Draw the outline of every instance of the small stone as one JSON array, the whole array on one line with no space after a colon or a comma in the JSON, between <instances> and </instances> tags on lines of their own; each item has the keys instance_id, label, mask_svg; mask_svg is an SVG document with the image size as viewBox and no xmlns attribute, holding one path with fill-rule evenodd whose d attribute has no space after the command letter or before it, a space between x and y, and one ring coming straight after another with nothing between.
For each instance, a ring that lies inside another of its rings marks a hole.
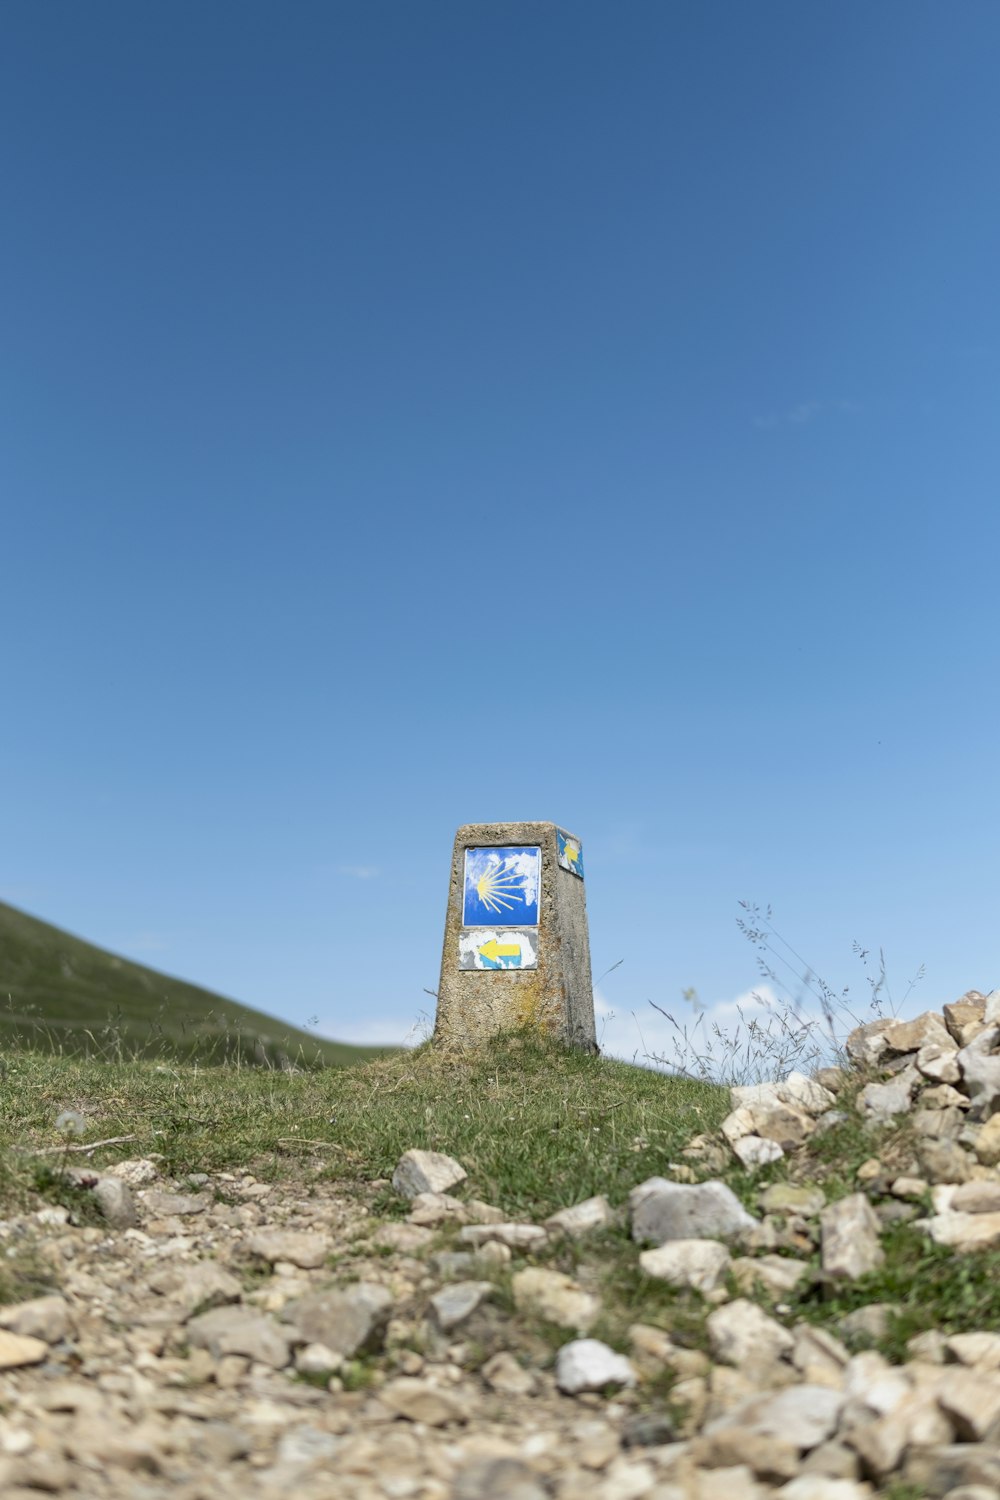
<instances>
[{"instance_id":1,"label":"small stone","mask_svg":"<svg viewBox=\"0 0 1000 1500\"><path fill-rule=\"evenodd\" d=\"M964 1365L989 1370L1000 1370L1000 1334L986 1331L951 1335L944 1340L946 1351L958 1362Z\"/></svg>"},{"instance_id":2,"label":"small stone","mask_svg":"<svg viewBox=\"0 0 1000 1500\"><path fill-rule=\"evenodd\" d=\"M971 1165L969 1157L955 1141L923 1139L918 1143L917 1150L921 1171L931 1184L960 1183L968 1179Z\"/></svg>"},{"instance_id":3,"label":"small stone","mask_svg":"<svg viewBox=\"0 0 1000 1500\"><path fill-rule=\"evenodd\" d=\"M774 1362L792 1351L794 1341L790 1333L755 1304L745 1299L737 1299L728 1305L714 1310L705 1321L712 1355L722 1363L739 1367L746 1365Z\"/></svg>"},{"instance_id":4,"label":"small stone","mask_svg":"<svg viewBox=\"0 0 1000 1500\"><path fill-rule=\"evenodd\" d=\"M723 1281L731 1263L730 1251L718 1241L703 1239L671 1241L661 1246L640 1253L639 1264L645 1274L674 1286L693 1289L705 1294L712 1291Z\"/></svg>"},{"instance_id":5,"label":"small stone","mask_svg":"<svg viewBox=\"0 0 1000 1500\"><path fill-rule=\"evenodd\" d=\"M614 1214L607 1198L603 1194L587 1199L573 1206L557 1212L544 1221L544 1227L551 1233L562 1233L574 1238L611 1225L614 1221Z\"/></svg>"},{"instance_id":6,"label":"small stone","mask_svg":"<svg viewBox=\"0 0 1000 1500\"><path fill-rule=\"evenodd\" d=\"M904 1075L885 1083L872 1083L865 1086L858 1096L858 1107L867 1118L876 1122L886 1122L896 1116L907 1112L911 1106L912 1084Z\"/></svg>"},{"instance_id":7,"label":"small stone","mask_svg":"<svg viewBox=\"0 0 1000 1500\"><path fill-rule=\"evenodd\" d=\"M1000 1043L1000 1027L993 1026L986 1029L977 1035L974 1040L959 1051L957 1061L962 1077L963 1086L970 1099L970 1117L985 1121L1000 1110L1000 1057L991 1051Z\"/></svg>"},{"instance_id":8,"label":"small stone","mask_svg":"<svg viewBox=\"0 0 1000 1500\"><path fill-rule=\"evenodd\" d=\"M324 1235L308 1232L301 1232L270 1228L265 1228L250 1236L246 1243L247 1253L252 1257L273 1264L282 1260L302 1269L315 1269L324 1266L332 1248L331 1243Z\"/></svg>"},{"instance_id":9,"label":"small stone","mask_svg":"<svg viewBox=\"0 0 1000 1500\"><path fill-rule=\"evenodd\" d=\"M538 1248L547 1242L548 1236L544 1229L534 1224L508 1222L486 1225L469 1225L460 1230L459 1237L462 1241L478 1248L495 1241L512 1249L529 1249Z\"/></svg>"},{"instance_id":10,"label":"small stone","mask_svg":"<svg viewBox=\"0 0 1000 1500\"><path fill-rule=\"evenodd\" d=\"M49 1351L47 1343L41 1339L0 1330L0 1370L14 1369L38 1363L47 1358Z\"/></svg>"},{"instance_id":11,"label":"small stone","mask_svg":"<svg viewBox=\"0 0 1000 1500\"><path fill-rule=\"evenodd\" d=\"M948 1083L943 1083L924 1090L920 1096L920 1104L922 1109L967 1108L969 1102L965 1095Z\"/></svg>"},{"instance_id":12,"label":"small stone","mask_svg":"<svg viewBox=\"0 0 1000 1500\"><path fill-rule=\"evenodd\" d=\"M247 1456L252 1448L252 1440L242 1429L229 1422L212 1420L199 1423L197 1439L197 1454L214 1464L226 1464Z\"/></svg>"},{"instance_id":13,"label":"small stone","mask_svg":"<svg viewBox=\"0 0 1000 1500\"><path fill-rule=\"evenodd\" d=\"M479 1459L461 1470L456 1477L450 1500L547 1500L548 1493L536 1475L520 1461L507 1457Z\"/></svg>"},{"instance_id":14,"label":"small stone","mask_svg":"<svg viewBox=\"0 0 1000 1500\"><path fill-rule=\"evenodd\" d=\"M642 1412L629 1417L623 1422L621 1430L621 1444L626 1449L640 1447L661 1447L673 1441L677 1435L676 1423L668 1412Z\"/></svg>"},{"instance_id":15,"label":"small stone","mask_svg":"<svg viewBox=\"0 0 1000 1500\"><path fill-rule=\"evenodd\" d=\"M182 1194L149 1189L141 1195L144 1207L150 1215L157 1217L181 1217L201 1214L213 1205L214 1199L212 1193Z\"/></svg>"},{"instance_id":16,"label":"small stone","mask_svg":"<svg viewBox=\"0 0 1000 1500\"><path fill-rule=\"evenodd\" d=\"M522 1367L514 1356L507 1351L500 1351L483 1365L480 1372L487 1385L492 1389L502 1394L515 1395L532 1395L537 1387L537 1380L531 1372Z\"/></svg>"},{"instance_id":17,"label":"small stone","mask_svg":"<svg viewBox=\"0 0 1000 1500\"><path fill-rule=\"evenodd\" d=\"M988 1166L995 1166L1000 1163L1000 1115L994 1115L984 1123L977 1137L974 1148L975 1154L979 1162Z\"/></svg>"},{"instance_id":18,"label":"small stone","mask_svg":"<svg viewBox=\"0 0 1000 1500\"><path fill-rule=\"evenodd\" d=\"M810 1474L801 1474L777 1491L778 1500L868 1500L871 1494L870 1487L850 1480Z\"/></svg>"},{"instance_id":19,"label":"small stone","mask_svg":"<svg viewBox=\"0 0 1000 1500\"><path fill-rule=\"evenodd\" d=\"M446 1193L425 1192L418 1194L412 1199L408 1222L415 1225L428 1228L435 1228L447 1222L457 1222L461 1224L470 1222L466 1206L462 1201Z\"/></svg>"},{"instance_id":20,"label":"small stone","mask_svg":"<svg viewBox=\"0 0 1000 1500\"><path fill-rule=\"evenodd\" d=\"M214 1307L239 1301L242 1289L240 1282L215 1261L207 1260L178 1267L171 1267L151 1275L147 1283L152 1291L178 1304L188 1317L197 1311L207 1311Z\"/></svg>"},{"instance_id":21,"label":"small stone","mask_svg":"<svg viewBox=\"0 0 1000 1500\"><path fill-rule=\"evenodd\" d=\"M515 1274L512 1281L513 1298L517 1310L551 1324L581 1332L588 1331L601 1311L601 1304L597 1297L580 1289L567 1275L543 1268L528 1268Z\"/></svg>"},{"instance_id":22,"label":"small stone","mask_svg":"<svg viewBox=\"0 0 1000 1500\"><path fill-rule=\"evenodd\" d=\"M792 1353L792 1364L802 1373L823 1371L825 1375L833 1375L838 1379L850 1360L849 1350L827 1330L806 1324L798 1324L794 1330L795 1343Z\"/></svg>"},{"instance_id":23,"label":"small stone","mask_svg":"<svg viewBox=\"0 0 1000 1500\"><path fill-rule=\"evenodd\" d=\"M345 1359L342 1355L322 1344L311 1343L298 1348L295 1357L295 1368L299 1373L311 1375L324 1375L336 1373L343 1365Z\"/></svg>"},{"instance_id":24,"label":"small stone","mask_svg":"<svg viewBox=\"0 0 1000 1500\"><path fill-rule=\"evenodd\" d=\"M193 1348L205 1348L217 1359L227 1355L235 1355L282 1370L289 1362L291 1340L288 1334L269 1318L246 1308L226 1306L214 1309L191 1320L187 1325L187 1338Z\"/></svg>"},{"instance_id":25,"label":"small stone","mask_svg":"<svg viewBox=\"0 0 1000 1500\"><path fill-rule=\"evenodd\" d=\"M890 1191L894 1197L911 1202L921 1202L927 1195L930 1189L929 1183L922 1178L911 1176L900 1176L893 1181L890 1187Z\"/></svg>"},{"instance_id":26,"label":"small stone","mask_svg":"<svg viewBox=\"0 0 1000 1500\"><path fill-rule=\"evenodd\" d=\"M380 1248L407 1255L411 1255L423 1249L433 1241L434 1233L431 1229L412 1223L393 1222L381 1226L372 1234L371 1243Z\"/></svg>"},{"instance_id":27,"label":"small stone","mask_svg":"<svg viewBox=\"0 0 1000 1500\"><path fill-rule=\"evenodd\" d=\"M406 1419L433 1427L441 1427L454 1423L464 1423L468 1418L468 1410L456 1394L420 1378L403 1376L389 1382L380 1389L379 1398L389 1410Z\"/></svg>"},{"instance_id":28,"label":"small stone","mask_svg":"<svg viewBox=\"0 0 1000 1500\"><path fill-rule=\"evenodd\" d=\"M984 1029L985 998L979 991L970 991L958 1001L943 1006L943 1016L947 1031L960 1048L966 1046Z\"/></svg>"},{"instance_id":29,"label":"small stone","mask_svg":"<svg viewBox=\"0 0 1000 1500\"><path fill-rule=\"evenodd\" d=\"M885 1258L879 1242L878 1222L865 1194L857 1193L828 1205L821 1214L821 1258L824 1272L832 1278L853 1280L868 1273L883 1264Z\"/></svg>"},{"instance_id":30,"label":"small stone","mask_svg":"<svg viewBox=\"0 0 1000 1500\"><path fill-rule=\"evenodd\" d=\"M970 1181L956 1187L950 1205L953 1211L969 1213L1000 1213L1000 1181Z\"/></svg>"},{"instance_id":31,"label":"small stone","mask_svg":"<svg viewBox=\"0 0 1000 1500\"><path fill-rule=\"evenodd\" d=\"M781 1145L776 1141L756 1135L747 1135L735 1141L732 1147L734 1153L746 1170L753 1170L782 1159L785 1153Z\"/></svg>"},{"instance_id":32,"label":"small stone","mask_svg":"<svg viewBox=\"0 0 1000 1500\"><path fill-rule=\"evenodd\" d=\"M919 1222L920 1227L925 1227L936 1244L948 1246L960 1253L965 1253L995 1248L1000 1244L1000 1213L987 1213L965 1214L947 1212Z\"/></svg>"},{"instance_id":33,"label":"small stone","mask_svg":"<svg viewBox=\"0 0 1000 1500\"><path fill-rule=\"evenodd\" d=\"M343 1288L314 1293L286 1304L281 1313L282 1321L295 1327L306 1342L322 1344L348 1358L381 1346L393 1303L393 1296L383 1285L361 1282Z\"/></svg>"},{"instance_id":34,"label":"small stone","mask_svg":"<svg viewBox=\"0 0 1000 1500\"><path fill-rule=\"evenodd\" d=\"M158 1179L160 1172L156 1162L147 1158L122 1160L107 1169L105 1174L122 1180L133 1188L143 1187Z\"/></svg>"},{"instance_id":35,"label":"small stone","mask_svg":"<svg viewBox=\"0 0 1000 1500\"><path fill-rule=\"evenodd\" d=\"M818 1214L825 1205L825 1195L821 1189L807 1185L799 1186L789 1183L773 1183L762 1192L759 1200L761 1211L765 1213L793 1214L805 1217L812 1217Z\"/></svg>"},{"instance_id":36,"label":"small stone","mask_svg":"<svg viewBox=\"0 0 1000 1500\"><path fill-rule=\"evenodd\" d=\"M955 1084L959 1081L960 1073L957 1061L957 1049L949 1040L947 1044L929 1043L918 1051L915 1064L919 1072L925 1077L937 1083Z\"/></svg>"},{"instance_id":37,"label":"small stone","mask_svg":"<svg viewBox=\"0 0 1000 1500\"><path fill-rule=\"evenodd\" d=\"M636 1374L629 1361L609 1348L606 1344L594 1339L579 1339L565 1345L558 1352L555 1370L557 1387L565 1394L574 1395L589 1391L603 1391L608 1385L631 1386L636 1383Z\"/></svg>"},{"instance_id":38,"label":"small stone","mask_svg":"<svg viewBox=\"0 0 1000 1500\"><path fill-rule=\"evenodd\" d=\"M758 1221L747 1212L731 1190L720 1181L711 1181L696 1185L685 1185L654 1177L634 1189L629 1196L632 1238L637 1242L649 1241L660 1244L679 1239L706 1238L727 1238L758 1226Z\"/></svg>"},{"instance_id":39,"label":"small stone","mask_svg":"<svg viewBox=\"0 0 1000 1500\"><path fill-rule=\"evenodd\" d=\"M492 1283L484 1281L460 1281L447 1286L431 1297L430 1304L437 1326L444 1332L448 1332L469 1318L496 1290Z\"/></svg>"},{"instance_id":40,"label":"small stone","mask_svg":"<svg viewBox=\"0 0 1000 1500\"><path fill-rule=\"evenodd\" d=\"M0 1328L22 1336L41 1340L50 1345L56 1344L66 1337L69 1330L69 1306L62 1296L51 1295L0 1308Z\"/></svg>"},{"instance_id":41,"label":"small stone","mask_svg":"<svg viewBox=\"0 0 1000 1500\"><path fill-rule=\"evenodd\" d=\"M807 1263L793 1258L769 1254L757 1257L740 1257L732 1261L730 1269L739 1289L748 1295L753 1295L756 1289L762 1288L771 1296L777 1298L786 1296L796 1288L809 1269Z\"/></svg>"},{"instance_id":42,"label":"small stone","mask_svg":"<svg viewBox=\"0 0 1000 1500\"><path fill-rule=\"evenodd\" d=\"M950 1369L937 1394L938 1403L954 1425L955 1435L961 1440L972 1442L995 1440L1000 1430L1000 1378L980 1369L974 1370Z\"/></svg>"},{"instance_id":43,"label":"small stone","mask_svg":"<svg viewBox=\"0 0 1000 1500\"><path fill-rule=\"evenodd\" d=\"M101 1176L92 1189L93 1195L102 1216L112 1228L123 1230L134 1228L138 1223L138 1216L132 1190L126 1182L112 1176Z\"/></svg>"},{"instance_id":44,"label":"small stone","mask_svg":"<svg viewBox=\"0 0 1000 1500\"><path fill-rule=\"evenodd\" d=\"M893 1304L871 1303L841 1317L837 1323L838 1331L843 1337L854 1340L869 1340L877 1343L888 1335L893 1315L899 1311Z\"/></svg>"},{"instance_id":45,"label":"small stone","mask_svg":"<svg viewBox=\"0 0 1000 1500\"><path fill-rule=\"evenodd\" d=\"M886 1025L882 1035L889 1054L898 1055L914 1052L933 1043L942 1047L950 1046L951 1039L940 1014L929 1011L911 1021L893 1021Z\"/></svg>"},{"instance_id":46,"label":"small stone","mask_svg":"<svg viewBox=\"0 0 1000 1500\"><path fill-rule=\"evenodd\" d=\"M319 1428L306 1424L283 1433L278 1444L276 1459L279 1466L297 1469L304 1469L328 1462L335 1456L342 1445L342 1439Z\"/></svg>"},{"instance_id":47,"label":"small stone","mask_svg":"<svg viewBox=\"0 0 1000 1500\"><path fill-rule=\"evenodd\" d=\"M952 1106L939 1109L916 1109L910 1117L909 1124L913 1134L920 1137L941 1140L955 1140L965 1127L966 1117L964 1111Z\"/></svg>"},{"instance_id":48,"label":"small stone","mask_svg":"<svg viewBox=\"0 0 1000 1500\"><path fill-rule=\"evenodd\" d=\"M466 1179L467 1173L460 1163L445 1154L417 1149L411 1149L402 1155L393 1173L392 1185L396 1192L409 1199L413 1199L420 1193L433 1192L442 1193Z\"/></svg>"}]
</instances>

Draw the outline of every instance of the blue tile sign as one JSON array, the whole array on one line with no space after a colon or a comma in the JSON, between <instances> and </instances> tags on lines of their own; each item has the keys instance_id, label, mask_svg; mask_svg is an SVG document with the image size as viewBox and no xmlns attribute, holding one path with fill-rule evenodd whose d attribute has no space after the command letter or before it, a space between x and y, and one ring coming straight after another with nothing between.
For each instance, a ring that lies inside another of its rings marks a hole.
<instances>
[{"instance_id":1,"label":"blue tile sign","mask_svg":"<svg viewBox=\"0 0 1000 1500\"><path fill-rule=\"evenodd\" d=\"M579 840L575 839L560 829L557 829L557 852L558 864L563 868L577 875L582 879L584 875L582 848Z\"/></svg>"},{"instance_id":2,"label":"blue tile sign","mask_svg":"<svg viewBox=\"0 0 1000 1500\"><path fill-rule=\"evenodd\" d=\"M463 921L464 927L537 927L539 918L539 899L541 868L541 851L539 847L478 847L465 850Z\"/></svg>"}]
</instances>

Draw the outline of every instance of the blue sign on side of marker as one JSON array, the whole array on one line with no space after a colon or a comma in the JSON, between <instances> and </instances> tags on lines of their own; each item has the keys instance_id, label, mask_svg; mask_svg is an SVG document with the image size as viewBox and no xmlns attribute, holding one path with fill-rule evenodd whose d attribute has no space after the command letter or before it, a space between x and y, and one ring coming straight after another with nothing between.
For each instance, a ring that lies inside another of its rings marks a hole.
<instances>
[{"instance_id":1,"label":"blue sign on side of marker","mask_svg":"<svg viewBox=\"0 0 1000 1500\"><path fill-rule=\"evenodd\" d=\"M541 850L537 847L481 847L465 849L463 925L467 927L533 927L538 925L541 860Z\"/></svg>"},{"instance_id":2,"label":"blue sign on side of marker","mask_svg":"<svg viewBox=\"0 0 1000 1500\"><path fill-rule=\"evenodd\" d=\"M583 879L584 875L582 848L580 842L561 830L557 828L557 855L559 865Z\"/></svg>"}]
</instances>

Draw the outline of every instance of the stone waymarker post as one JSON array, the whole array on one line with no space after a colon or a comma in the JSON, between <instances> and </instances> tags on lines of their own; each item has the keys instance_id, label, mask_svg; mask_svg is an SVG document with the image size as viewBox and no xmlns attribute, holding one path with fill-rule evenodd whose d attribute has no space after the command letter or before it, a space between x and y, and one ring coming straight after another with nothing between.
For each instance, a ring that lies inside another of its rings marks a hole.
<instances>
[{"instance_id":1,"label":"stone waymarker post","mask_svg":"<svg viewBox=\"0 0 1000 1500\"><path fill-rule=\"evenodd\" d=\"M580 841L550 822L464 825L455 838L434 1037L466 1043L481 1042L497 1031L511 1031L530 1024L585 1050L597 1051L582 852Z\"/></svg>"}]
</instances>

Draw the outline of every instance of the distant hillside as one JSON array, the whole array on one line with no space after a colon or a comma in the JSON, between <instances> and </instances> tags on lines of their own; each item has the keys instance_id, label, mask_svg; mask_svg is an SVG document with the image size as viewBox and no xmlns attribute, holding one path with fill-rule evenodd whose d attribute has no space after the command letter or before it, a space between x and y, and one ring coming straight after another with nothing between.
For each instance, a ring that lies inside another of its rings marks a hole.
<instances>
[{"instance_id":1,"label":"distant hillside","mask_svg":"<svg viewBox=\"0 0 1000 1500\"><path fill-rule=\"evenodd\" d=\"M324 1040L291 1025L213 993L116 956L0 902L0 1049L28 1048L112 1058L157 1057L207 1063L239 1062L273 1067L302 1066L345 1066L365 1061L388 1049L359 1047Z\"/></svg>"}]
</instances>

